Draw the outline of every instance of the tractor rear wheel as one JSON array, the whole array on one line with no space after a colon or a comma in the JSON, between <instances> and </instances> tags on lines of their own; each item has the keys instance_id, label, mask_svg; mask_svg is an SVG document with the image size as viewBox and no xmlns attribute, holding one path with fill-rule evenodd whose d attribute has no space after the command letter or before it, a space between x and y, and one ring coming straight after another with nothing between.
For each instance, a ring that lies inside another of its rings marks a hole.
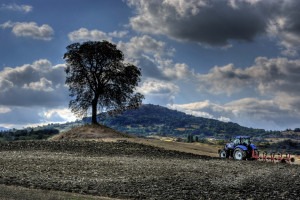
<instances>
[{"instance_id":1,"label":"tractor rear wheel","mask_svg":"<svg viewBox=\"0 0 300 200\"><path fill-rule=\"evenodd\" d=\"M228 158L227 152L223 149L219 151L219 157L222 158Z\"/></svg>"},{"instance_id":2,"label":"tractor rear wheel","mask_svg":"<svg viewBox=\"0 0 300 200\"><path fill-rule=\"evenodd\" d=\"M245 160L246 158L246 152L240 148L238 148L234 150L233 157L235 160Z\"/></svg>"}]
</instances>

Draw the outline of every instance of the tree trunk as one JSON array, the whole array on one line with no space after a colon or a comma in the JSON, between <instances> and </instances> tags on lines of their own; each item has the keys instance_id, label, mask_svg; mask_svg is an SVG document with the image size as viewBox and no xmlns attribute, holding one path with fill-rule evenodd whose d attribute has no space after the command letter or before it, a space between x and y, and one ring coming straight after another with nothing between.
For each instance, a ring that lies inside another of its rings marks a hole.
<instances>
[{"instance_id":1,"label":"tree trunk","mask_svg":"<svg viewBox=\"0 0 300 200\"><path fill-rule=\"evenodd\" d=\"M92 101L92 124L98 124L97 119L97 108L98 98L94 98Z\"/></svg>"}]
</instances>

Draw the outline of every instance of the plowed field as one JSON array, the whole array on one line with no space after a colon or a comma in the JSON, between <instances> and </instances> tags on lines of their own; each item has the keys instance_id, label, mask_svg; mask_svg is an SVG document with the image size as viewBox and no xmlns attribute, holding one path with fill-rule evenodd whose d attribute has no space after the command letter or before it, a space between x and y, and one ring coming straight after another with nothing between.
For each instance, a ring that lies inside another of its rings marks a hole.
<instances>
[{"instance_id":1,"label":"plowed field","mask_svg":"<svg viewBox=\"0 0 300 200\"><path fill-rule=\"evenodd\" d=\"M21 141L23 142L0 143L0 184L19 186L38 189L70 192L98 196L125 199L300 199L300 165L246 161L223 160L216 158L168 150L157 147L125 141L115 142L69 141Z\"/></svg>"}]
</instances>

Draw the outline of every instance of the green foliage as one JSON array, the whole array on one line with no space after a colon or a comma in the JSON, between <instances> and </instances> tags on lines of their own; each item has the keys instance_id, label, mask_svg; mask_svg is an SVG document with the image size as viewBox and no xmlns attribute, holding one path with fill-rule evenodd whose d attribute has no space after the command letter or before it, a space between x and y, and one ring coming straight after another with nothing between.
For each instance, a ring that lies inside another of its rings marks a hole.
<instances>
[{"instance_id":1,"label":"green foliage","mask_svg":"<svg viewBox=\"0 0 300 200\"><path fill-rule=\"evenodd\" d=\"M209 144L213 144L207 140L208 139L202 138L200 139L199 140L200 143Z\"/></svg>"},{"instance_id":2,"label":"green foliage","mask_svg":"<svg viewBox=\"0 0 300 200\"><path fill-rule=\"evenodd\" d=\"M268 142L262 142L258 144L258 147L261 148L270 148L271 144Z\"/></svg>"},{"instance_id":3,"label":"green foliage","mask_svg":"<svg viewBox=\"0 0 300 200\"><path fill-rule=\"evenodd\" d=\"M188 135L187 138L187 142L189 143L193 143L194 141L193 136L192 135Z\"/></svg>"},{"instance_id":4,"label":"green foliage","mask_svg":"<svg viewBox=\"0 0 300 200\"><path fill-rule=\"evenodd\" d=\"M286 140L271 144L268 142L263 142L258 145L261 148L271 150L277 152L291 152L293 154L300 154L300 142L291 140L292 139L287 139L289 140Z\"/></svg>"},{"instance_id":5,"label":"green foliage","mask_svg":"<svg viewBox=\"0 0 300 200\"><path fill-rule=\"evenodd\" d=\"M139 107L144 97L141 93L135 93L135 89L140 81L141 71L139 68L131 64L124 63L124 56L122 52L116 48L116 45L106 41L89 41L81 44L79 43L75 43L68 46L63 58L66 60L67 66L65 70L66 74L66 84L69 86L70 96L74 98L70 101L69 106L73 112L78 116L86 116L88 109L92 106L92 123L96 125L97 121L98 106L101 110L105 110L112 113L121 112L128 108L135 108Z\"/></svg>"},{"instance_id":6,"label":"green foliage","mask_svg":"<svg viewBox=\"0 0 300 200\"><path fill-rule=\"evenodd\" d=\"M218 145L223 145L227 144L227 141L225 140L219 140L215 143Z\"/></svg>"},{"instance_id":7,"label":"green foliage","mask_svg":"<svg viewBox=\"0 0 300 200\"><path fill-rule=\"evenodd\" d=\"M300 132L300 128L296 128L295 127L294 132Z\"/></svg>"},{"instance_id":8,"label":"green foliage","mask_svg":"<svg viewBox=\"0 0 300 200\"><path fill-rule=\"evenodd\" d=\"M43 140L48 138L59 133L60 132L56 129L43 129L39 130L29 129L23 129L21 130L12 130L4 131L0 132L0 142L10 141L27 140Z\"/></svg>"}]
</instances>

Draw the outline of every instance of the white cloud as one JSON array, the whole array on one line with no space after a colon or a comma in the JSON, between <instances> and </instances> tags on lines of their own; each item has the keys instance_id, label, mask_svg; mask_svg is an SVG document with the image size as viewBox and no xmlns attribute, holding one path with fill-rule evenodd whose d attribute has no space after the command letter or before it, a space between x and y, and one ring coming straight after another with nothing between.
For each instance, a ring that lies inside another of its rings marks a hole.
<instances>
[{"instance_id":1,"label":"white cloud","mask_svg":"<svg viewBox=\"0 0 300 200\"><path fill-rule=\"evenodd\" d=\"M8 28L12 28L14 25L14 23L9 20L9 21L6 22L2 24L0 24L0 27L4 29Z\"/></svg>"},{"instance_id":2,"label":"white cloud","mask_svg":"<svg viewBox=\"0 0 300 200\"><path fill-rule=\"evenodd\" d=\"M2 113L6 113L11 111L11 109L7 107L0 106L0 115Z\"/></svg>"},{"instance_id":3,"label":"white cloud","mask_svg":"<svg viewBox=\"0 0 300 200\"><path fill-rule=\"evenodd\" d=\"M64 121L75 121L76 119L76 118L72 112L71 113L70 109L64 108L60 109L53 109L47 110L43 112L43 115L46 120L47 121L53 123Z\"/></svg>"},{"instance_id":4,"label":"white cloud","mask_svg":"<svg viewBox=\"0 0 300 200\"><path fill-rule=\"evenodd\" d=\"M186 111L190 113L195 112L193 113L206 113L211 116L208 118L217 118L212 114L217 113L222 113L227 112L225 108L217 104L212 103L208 100L201 102L197 102L186 104L178 105L180 104L169 105L170 108L175 109L182 111ZM198 115L196 114L196 116L201 116L203 115ZM222 116L217 116L220 117Z\"/></svg>"},{"instance_id":5,"label":"white cloud","mask_svg":"<svg viewBox=\"0 0 300 200\"><path fill-rule=\"evenodd\" d=\"M30 64L26 64L22 66L18 66L13 68L7 67L0 72L0 122L7 127L15 127L20 128L32 125L37 125L58 122L73 121L75 118L67 108L69 100L68 89L65 85L65 65L61 64L53 66L49 60L41 59Z\"/></svg>"},{"instance_id":6,"label":"white cloud","mask_svg":"<svg viewBox=\"0 0 300 200\"><path fill-rule=\"evenodd\" d=\"M126 59L130 62L135 64L141 68L144 76L157 79L170 81L174 81L188 78L190 76L194 75L194 72L184 63L177 63L173 64L173 60L167 57L172 57L175 50L172 48L168 48L164 42L158 41L148 35L144 35L140 37L135 37L131 38L129 42L124 42L120 41L118 44L118 48L124 52Z\"/></svg>"},{"instance_id":7,"label":"white cloud","mask_svg":"<svg viewBox=\"0 0 300 200\"><path fill-rule=\"evenodd\" d=\"M91 40L95 41L99 41L106 40L111 42L113 37L116 38L121 38L128 34L128 31L116 31L108 33L108 34L100 30L95 29L93 30L89 30L83 27L79 29L68 34L69 40L73 42L76 41L78 42Z\"/></svg>"},{"instance_id":8,"label":"white cloud","mask_svg":"<svg viewBox=\"0 0 300 200\"><path fill-rule=\"evenodd\" d=\"M38 91L51 92L55 90L52 87L52 81L48 80L44 77L43 77L39 79L41 80L40 81L34 82L28 83L30 84L25 83L23 87L25 89Z\"/></svg>"},{"instance_id":9,"label":"white cloud","mask_svg":"<svg viewBox=\"0 0 300 200\"><path fill-rule=\"evenodd\" d=\"M166 94L173 95L178 93L179 91L179 87L174 84L166 82L150 79L149 79L143 83L141 87L138 88L138 91L146 95L151 94Z\"/></svg>"},{"instance_id":10,"label":"white cloud","mask_svg":"<svg viewBox=\"0 0 300 200\"><path fill-rule=\"evenodd\" d=\"M45 125L51 123L60 123L68 121L72 121L76 120L75 116L72 114L70 110L66 108L60 107L53 109L49 109L41 107L12 107L9 112L4 113L0 113L0 126L6 127L9 128L16 128L33 127L41 125Z\"/></svg>"},{"instance_id":11,"label":"white cloud","mask_svg":"<svg viewBox=\"0 0 300 200\"><path fill-rule=\"evenodd\" d=\"M64 65L59 65L53 66L48 60L43 59L36 61L32 64L27 64L19 67L11 68L8 67L0 71L0 106L35 106L54 107L62 104L67 104L68 95L68 91L64 84L65 80Z\"/></svg>"},{"instance_id":12,"label":"white cloud","mask_svg":"<svg viewBox=\"0 0 300 200\"><path fill-rule=\"evenodd\" d=\"M231 95L232 93L241 91L242 90L241 85L243 86L249 83L250 76L243 70L241 69L236 69L233 64L228 64L228 65L220 67L216 66L210 70L208 74L197 74L197 77L200 83L200 89L209 91L210 93L217 94L227 93L227 95Z\"/></svg>"},{"instance_id":13,"label":"white cloud","mask_svg":"<svg viewBox=\"0 0 300 200\"><path fill-rule=\"evenodd\" d=\"M52 28L49 25L45 24L39 27L35 22L28 22L30 23L22 22L24 23L17 22L14 26L12 30L12 31L16 36L29 37L36 39L47 40L51 40L54 32Z\"/></svg>"},{"instance_id":14,"label":"white cloud","mask_svg":"<svg viewBox=\"0 0 300 200\"><path fill-rule=\"evenodd\" d=\"M229 5L233 8L235 9L239 9L239 8L238 4L242 2L246 2L250 4L250 5L254 5L262 0L229 0L228 5Z\"/></svg>"},{"instance_id":15,"label":"white cloud","mask_svg":"<svg viewBox=\"0 0 300 200\"><path fill-rule=\"evenodd\" d=\"M89 30L85 28L81 28L68 34L69 40L74 42L75 41L84 41L88 40L101 41L103 40L112 41L112 38L107 35L106 33L99 30Z\"/></svg>"},{"instance_id":16,"label":"white cloud","mask_svg":"<svg viewBox=\"0 0 300 200\"><path fill-rule=\"evenodd\" d=\"M217 119L220 121L227 122L231 121L231 119L223 116L222 116Z\"/></svg>"},{"instance_id":17,"label":"white cloud","mask_svg":"<svg viewBox=\"0 0 300 200\"><path fill-rule=\"evenodd\" d=\"M2 6L0 8L1 9L15 11L27 13L31 12L33 9L33 7L29 5L20 5L13 3L15 4L2 4Z\"/></svg>"},{"instance_id":18,"label":"white cloud","mask_svg":"<svg viewBox=\"0 0 300 200\"><path fill-rule=\"evenodd\" d=\"M274 130L282 130L288 127L294 128L299 126L300 115L294 108L285 106L285 102L280 102L276 100L262 100L255 98L245 98L237 100L224 104L218 104L212 103L207 100L202 102L198 102L186 104L178 104L168 105L169 108L185 112L185 113L207 118L211 118L226 122L230 121L233 122L238 123L243 126L258 128L262 128Z\"/></svg>"},{"instance_id":19,"label":"white cloud","mask_svg":"<svg viewBox=\"0 0 300 200\"><path fill-rule=\"evenodd\" d=\"M277 17L277 18L270 20L268 27L268 32L271 37L278 38L279 40L278 45L284 48L281 52L283 55L291 57L296 57L298 54L297 50L300 48L300 41L299 30L294 30L293 23L291 25L291 21L292 20L287 17ZM293 16L293 13L292 15L289 16ZM300 15L298 16L297 14L298 18Z\"/></svg>"},{"instance_id":20,"label":"white cloud","mask_svg":"<svg viewBox=\"0 0 300 200\"><path fill-rule=\"evenodd\" d=\"M119 38L121 38L128 34L128 31L113 31L115 32L111 32L110 31L109 36Z\"/></svg>"},{"instance_id":21,"label":"white cloud","mask_svg":"<svg viewBox=\"0 0 300 200\"><path fill-rule=\"evenodd\" d=\"M168 49L166 48L166 44L164 42L158 41L147 35L143 35L142 37L138 37L136 36L131 38L129 42L124 42L120 41L118 44L118 48L119 48L124 51L126 55L133 58L138 58L142 56L144 54L148 54L155 55L153 54L166 55L172 55L173 53L173 49Z\"/></svg>"},{"instance_id":22,"label":"white cloud","mask_svg":"<svg viewBox=\"0 0 300 200\"><path fill-rule=\"evenodd\" d=\"M197 111L189 110L184 110L185 113L191 115L199 117L202 117L212 119L214 118L214 116L206 112Z\"/></svg>"},{"instance_id":23,"label":"white cloud","mask_svg":"<svg viewBox=\"0 0 300 200\"><path fill-rule=\"evenodd\" d=\"M300 59L291 60L286 58L273 58L269 59L265 57L257 57L255 61L254 65L243 69L239 68L235 68L233 64L229 64L221 67L216 66L210 70L208 74L195 74L199 82L199 87L200 91L208 92L215 95L224 94L230 95L237 92L235 98L240 98L225 104L217 104L206 101L180 105L174 104L171 108L180 110L190 114L227 121L229 120L240 124L246 126L271 129L284 129L289 127L294 128L299 126L300 116L300 64ZM259 98L241 98L246 92L248 96L250 92L254 94Z\"/></svg>"},{"instance_id":24,"label":"white cloud","mask_svg":"<svg viewBox=\"0 0 300 200\"><path fill-rule=\"evenodd\" d=\"M173 104L175 97L175 96L179 91L179 87L176 85L172 83L161 81L160 81L153 79L147 79L138 89L137 87L137 91L145 95L146 99L150 102L156 102L162 104L160 105Z\"/></svg>"},{"instance_id":25,"label":"white cloud","mask_svg":"<svg viewBox=\"0 0 300 200\"><path fill-rule=\"evenodd\" d=\"M177 63L173 64L173 61L169 59L163 59L159 56L155 56L156 62L159 64L158 67L161 71L164 77L166 77L167 80L179 80L186 79L186 78L194 76L194 71L189 68L187 64L183 63Z\"/></svg>"},{"instance_id":26,"label":"white cloud","mask_svg":"<svg viewBox=\"0 0 300 200\"><path fill-rule=\"evenodd\" d=\"M53 29L48 25L46 24L41 25L43 26L39 26L34 22L16 22L14 23L10 21L8 21L0 25L2 29L11 28L12 28L12 33L17 36L20 37L29 37L34 39L47 40L51 40L54 33Z\"/></svg>"}]
</instances>

